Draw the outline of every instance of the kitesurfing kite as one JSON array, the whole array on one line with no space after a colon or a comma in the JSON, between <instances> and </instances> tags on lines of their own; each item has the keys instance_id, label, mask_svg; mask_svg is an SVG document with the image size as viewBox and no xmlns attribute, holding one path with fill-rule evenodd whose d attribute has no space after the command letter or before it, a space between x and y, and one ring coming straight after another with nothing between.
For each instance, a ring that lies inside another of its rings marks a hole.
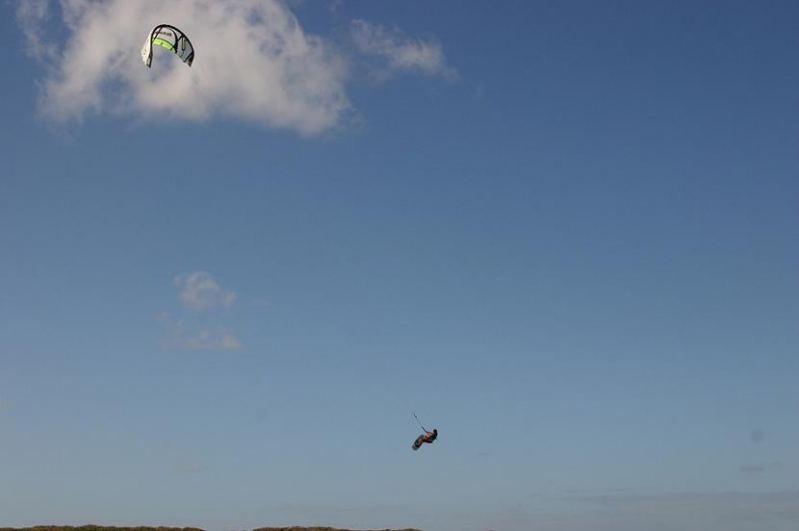
<instances>
[{"instance_id":1,"label":"kitesurfing kite","mask_svg":"<svg viewBox=\"0 0 799 531\"><path fill-rule=\"evenodd\" d=\"M432 444L436 440L438 433L437 428L430 431L425 428L419 420L415 413L413 413L414 418L415 418L424 431L425 433L418 436L412 445L412 449L416 451L425 443Z\"/></svg>"},{"instance_id":2,"label":"kitesurfing kite","mask_svg":"<svg viewBox=\"0 0 799 531\"><path fill-rule=\"evenodd\" d=\"M174 53L185 63L190 67L194 59L194 48L187 36L180 30L172 25L162 24L154 27L150 33L142 48L141 53L142 59L147 68L151 67L153 52L153 45L157 45Z\"/></svg>"}]
</instances>

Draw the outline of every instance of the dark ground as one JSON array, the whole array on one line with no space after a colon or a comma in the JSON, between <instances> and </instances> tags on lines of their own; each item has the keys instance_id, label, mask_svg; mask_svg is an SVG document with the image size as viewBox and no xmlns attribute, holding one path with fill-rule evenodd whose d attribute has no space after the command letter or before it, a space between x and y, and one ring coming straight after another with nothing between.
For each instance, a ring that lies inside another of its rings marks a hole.
<instances>
[{"instance_id":1,"label":"dark ground","mask_svg":"<svg viewBox=\"0 0 799 531\"><path fill-rule=\"evenodd\" d=\"M43 525L38 526L23 528L0 527L0 531L205 531L201 529L186 527L182 528L176 527L121 527L92 525L78 526L67 526ZM353 530L327 527L265 527L255 529L251 531L357 531ZM393 530L386 528L379 530L356 530L359 531L423 531L418 529L411 529Z\"/></svg>"}]
</instances>

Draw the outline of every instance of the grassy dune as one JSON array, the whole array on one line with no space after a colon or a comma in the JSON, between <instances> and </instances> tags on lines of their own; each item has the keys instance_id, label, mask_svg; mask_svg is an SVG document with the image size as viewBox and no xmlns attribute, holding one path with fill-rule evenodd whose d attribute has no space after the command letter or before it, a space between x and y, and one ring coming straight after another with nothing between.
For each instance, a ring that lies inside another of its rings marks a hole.
<instances>
[{"instance_id":1,"label":"grassy dune","mask_svg":"<svg viewBox=\"0 0 799 531\"><path fill-rule=\"evenodd\" d=\"M255 529L252 531L422 531L414 528L410 528L398 530L392 530L387 528L379 530L355 530L326 527L298 527L268 527Z\"/></svg>"},{"instance_id":2,"label":"grassy dune","mask_svg":"<svg viewBox=\"0 0 799 531\"><path fill-rule=\"evenodd\" d=\"M104 526L98 525L68 526L50 525L42 525L30 527L22 528L0 527L0 531L204 531L203 529L187 527L182 528L174 527L153 527L149 526L127 527Z\"/></svg>"},{"instance_id":3,"label":"grassy dune","mask_svg":"<svg viewBox=\"0 0 799 531\"><path fill-rule=\"evenodd\" d=\"M121 527L92 525L76 526L65 526L43 525L34 527L20 528L0 527L0 531L205 531L201 529L186 527L182 528L174 527ZM357 531L353 530L327 527L266 527L254 529L253 531ZM410 528L399 530L393 530L387 528L378 530L356 530L359 531L420 531L422 530Z\"/></svg>"},{"instance_id":4,"label":"grassy dune","mask_svg":"<svg viewBox=\"0 0 799 531\"><path fill-rule=\"evenodd\" d=\"M148 526L128 527L103 526L99 525L68 526L49 525L42 525L30 527L22 528L0 527L0 531L204 531L203 529L187 527L182 528L174 527L152 527Z\"/></svg>"}]
</instances>

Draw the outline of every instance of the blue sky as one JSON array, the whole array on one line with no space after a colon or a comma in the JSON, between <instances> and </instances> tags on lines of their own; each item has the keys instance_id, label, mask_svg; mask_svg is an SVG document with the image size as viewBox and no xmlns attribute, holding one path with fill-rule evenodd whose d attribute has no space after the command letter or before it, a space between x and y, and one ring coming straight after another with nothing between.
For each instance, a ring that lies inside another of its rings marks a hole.
<instances>
[{"instance_id":1,"label":"blue sky","mask_svg":"<svg viewBox=\"0 0 799 531\"><path fill-rule=\"evenodd\" d=\"M212 530L286 524L362 527L413 526L431 530L614 530L788 531L799 519L799 390L799 291L797 3L597 2L292 2L285 4L236 0L228 20L193 3L2 3L0 216L0 471L0 524L87 523L200 526ZM151 25L148 17L166 17L196 39L197 57L191 70L164 53L147 72L138 50ZM414 454L409 445L418 433L411 411L442 432L437 442ZM112 28L118 38L98 43L97 21ZM260 48L238 37L245 26L264 39Z\"/></svg>"}]
</instances>

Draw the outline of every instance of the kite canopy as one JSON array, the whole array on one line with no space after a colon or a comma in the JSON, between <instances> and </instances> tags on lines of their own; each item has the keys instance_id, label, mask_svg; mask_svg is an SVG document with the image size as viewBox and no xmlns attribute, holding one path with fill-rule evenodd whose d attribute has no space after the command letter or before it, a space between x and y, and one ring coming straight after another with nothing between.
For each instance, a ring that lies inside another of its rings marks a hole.
<instances>
[{"instance_id":1,"label":"kite canopy","mask_svg":"<svg viewBox=\"0 0 799 531\"><path fill-rule=\"evenodd\" d=\"M143 62L148 68L151 66L153 53L153 44L162 47L176 54L185 63L190 67L194 59L194 50L193 46L186 35L176 27L167 24L163 24L155 27L150 33L142 48L141 53Z\"/></svg>"}]
</instances>

